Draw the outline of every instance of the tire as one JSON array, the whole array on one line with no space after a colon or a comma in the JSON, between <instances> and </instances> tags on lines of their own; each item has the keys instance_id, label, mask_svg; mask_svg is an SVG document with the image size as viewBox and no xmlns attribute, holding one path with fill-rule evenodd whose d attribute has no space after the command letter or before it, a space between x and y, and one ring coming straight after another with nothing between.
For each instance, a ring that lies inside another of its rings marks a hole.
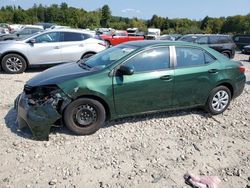
<instances>
[{"instance_id":1,"label":"tire","mask_svg":"<svg viewBox=\"0 0 250 188\"><path fill-rule=\"evenodd\" d=\"M228 107L230 103L231 99L231 93L229 89L227 87L223 86L218 86L211 91L207 101L206 108L206 110L210 113L214 115L217 115L223 113Z\"/></svg>"},{"instance_id":2,"label":"tire","mask_svg":"<svg viewBox=\"0 0 250 188\"><path fill-rule=\"evenodd\" d=\"M231 53L229 52L221 52L223 55L229 58L231 57Z\"/></svg>"},{"instance_id":3,"label":"tire","mask_svg":"<svg viewBox=\"0 0 250 188\"><path fill-rule=\"evenodd\" d=\"M88 54L84 54L81 59L87 59L96 54L94 53L86 53Z\"/></svg>"},{"instance_id":4,"label":"tire","mask_svg":"<svg viewBox=\"0 0 250 188\"><path fill-rule=\"evenodd\" d=\"M67 128L77 135L90 135L94 133L102 127L104 123L106 118L106 114L105 109L101 103L96 100L85 98L81 98L74 101L68 105L64 112L63 117L64 122Z\"/></svg>"},{"instance_id":5,"label":"tire","mask_svg":"<svg viewBox=\"0 0 250 188\"><path fill-rule=\"evenodd\" d=\"M25 71L27 67L27 63L25 59L21 56L17 54L8 54L4 56L2 60L2 68L6 73L11 74L17 74L21 73Z\"/></svg>"}]
</instances>

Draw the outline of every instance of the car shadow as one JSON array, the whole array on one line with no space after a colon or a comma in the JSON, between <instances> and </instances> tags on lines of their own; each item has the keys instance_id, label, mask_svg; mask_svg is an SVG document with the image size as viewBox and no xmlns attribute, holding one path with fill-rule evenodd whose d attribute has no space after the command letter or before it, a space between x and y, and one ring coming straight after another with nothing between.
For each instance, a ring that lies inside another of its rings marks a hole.
<instances>
[{"instance_id":1,"label":"car shadow","mask_svg":"<svg viewBox=\"0 0 250 188\"><path fill-rule=\"evenodd\" d=\"M134 123L160 118L169 118L187 115L194 114L196 114L210 119L211 115L205 112L203 109L196 108L194 109L182 110L172 111L153 113L147 114L130 117L113 120L107 121L104 126L103 129L112 127L113 126L124 126L124 123ZM5 117L4 116L6 126L11 130L11 132L23 138L28 139L35 140L29 128L24 128L21 130L18 129L18 125L16 121L17 114L15 109L12 107L8 112ZM60 127L52 127L51 130L50 134L55 134L68 135L75 136L73 133L64 126Z\"/></svg>"},{"instance_id":2,"label":"car shadow","mask_svg":"<svg viewBox=\"0 0 250 188\"><path fill-rule=\"evenodd\" d=\"M53 66L49 66L47 67L31 67L29 68L24 72L29 73L42 72L43 71Z\"/></svg>"},{"instance_id":3,"label":"car shadow","mask_svg":"<svg viewBox=\"0 0 250 188\"><path fill-rule=\"evenodd\" d=\"M45 70L54 66L58 66L56 65L48 65L46 66L40 66L30 67L26 69L24 73L32 73L41 72ZM6 74L8 73L4 72L1 68L0 71L0 73L2 74Z\"/></svg>"},{"instance_id":4,"label":"car shadow","mask_svg":"<svg viewBox=\"0 0 250 188\"><path fill-rule=\"evenodd\" d=\"M18 129L18 125L16 121L17 114L15 109L12 107L8 112L4 118L6 126L11 130L11 132L19 136L27 139L31 139L32 138L32 134L30 130L27 128L25 128L21 130Z\"/></svg>"},{"instance_id":5,"label":"car shadow","mask_svg":"<svg viewBox=\"0 0 250 188\"><path fill-rule=\"evenodd\" d=\"M201 116L204 117L208 118L213 117L208 113L203 110L204 109L198 108L193 108L195 109L191 109L179 110L169 111L153 113L148 114L148 113L131 117L127 117L114 120L107 121L104 127L102 128L108 128L112 126L117 126L124 125L124 123L138 123L136 122L146 121L154 119L167 118L178 117L186 115L196 114Z\"/></svg>"}]
</instances>

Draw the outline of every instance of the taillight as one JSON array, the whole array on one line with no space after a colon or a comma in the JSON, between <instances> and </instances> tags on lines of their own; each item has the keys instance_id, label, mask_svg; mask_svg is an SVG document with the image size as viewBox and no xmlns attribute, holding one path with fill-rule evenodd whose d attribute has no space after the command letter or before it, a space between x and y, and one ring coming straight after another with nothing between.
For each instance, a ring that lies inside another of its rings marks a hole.
<instances>
[{"instance_id":1,"label":"taillight","mask_svg":"<svg viewBox=\"0 0 250 188\"><path fill-rule=\"evenodd\" d=\"M245 67L244 66L240 66L239 69L240 72L243 73L245 72Z\"/></svg>"}]
</instances>

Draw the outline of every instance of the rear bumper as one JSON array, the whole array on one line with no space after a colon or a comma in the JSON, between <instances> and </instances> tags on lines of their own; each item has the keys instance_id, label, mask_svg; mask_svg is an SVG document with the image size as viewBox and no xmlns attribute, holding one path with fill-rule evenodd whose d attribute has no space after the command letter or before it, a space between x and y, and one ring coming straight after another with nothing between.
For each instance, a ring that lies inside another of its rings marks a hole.
<instances>
[{"instance_id":1,"label":"rear bumper","mask_svg":"<svg viewBox=\"0 0 250 188\"><path fill-rule=\"evenodd\" d=\"M246 81L246 77L245 75L241 75L243 76L238 77L236 81L236 85L234 93L233 98L235 98L242 94L243 91L245 86Z\"/></svg>"}]
</instances>

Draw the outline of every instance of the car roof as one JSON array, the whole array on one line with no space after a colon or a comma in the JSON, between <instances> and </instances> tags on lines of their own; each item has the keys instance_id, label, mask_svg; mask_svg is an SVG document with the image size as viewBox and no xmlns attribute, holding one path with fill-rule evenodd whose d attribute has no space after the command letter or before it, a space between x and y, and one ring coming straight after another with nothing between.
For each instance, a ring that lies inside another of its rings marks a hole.
<instances>
[{"instance_id":1,"label":"car roof","mask_svg":"<svg viewBox=\"0 0 250 188\"><path fill-rule=\"evenodd\" d=\"M200 45L192 43L180 41L171 41L155 40L139 40L141 41L136 41L126 42L125 44L138 47L141 48L141 47L145 47L162 46L177 46L181 45L188 46L195 46L200 47Z\"/></svg>"},{"instance_id":2,"label":"car roof","mask_svg":"<svg viewBox=\"0 0 250 188\"><path fill-rule=\"evenodd\" d=\"M183 37L190 36L195 36L199 37L204 36L229 36L231 35L221 34L186 34L188 35L183 35Z\"/></svg>"},{"instance_id":3,"label":"car roof","mask_svg":"<svg viewBox=\"0 0 250 188\"><path fill-rule=\"evenodd\" d=\"M89 34L93 33L89 30L77 29L62 28L61 28L57 28L53 29L48 29L44 32L75 32Z\"/></svg>"}]
</instances>

